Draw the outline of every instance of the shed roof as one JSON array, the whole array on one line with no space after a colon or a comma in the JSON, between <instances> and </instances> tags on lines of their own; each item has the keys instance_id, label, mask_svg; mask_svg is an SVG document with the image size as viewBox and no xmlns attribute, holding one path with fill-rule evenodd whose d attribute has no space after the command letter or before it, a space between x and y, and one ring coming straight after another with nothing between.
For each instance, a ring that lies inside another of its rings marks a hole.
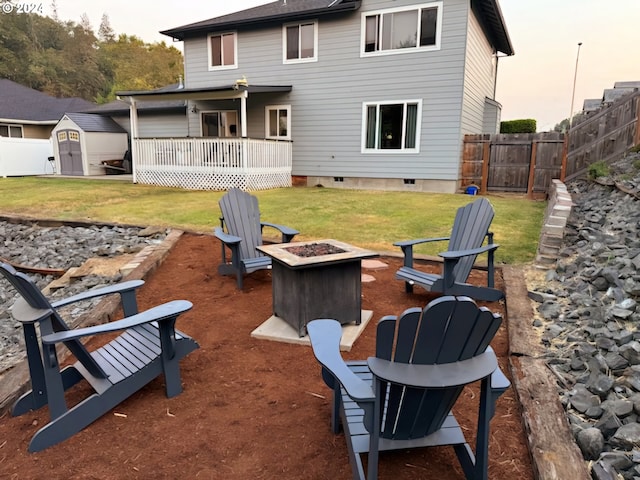
<instances>
[{"instance_id":1,"label":"shed roof","mask_svg":"<svg viewBox=\"0 0 640 480\"><path fill-rule=\"evenodd\" d=\"M81 113L66 113L65 116L74 122L79 128L85 132L116 133L127 133L124 129L112 119L109 117L93 114Z\"/></svg>"},{"instance_id":2,"label":"shed roof","mask_svg":"<svg viewBox=\"0 0 640 480\"><path fill-rule=\"evenodd\" d=\"M276 22L289 21L305 18L355 11L360 8L361 0L277 0L270 3L222 16L162 31L160 33L178 40L228 28L248 28ZM500 8L497 0L471 0L472 7L476 10L485 26L489 38L496 50L508 55L513 55L513 50Z\"/></svg>"}]
</instances>

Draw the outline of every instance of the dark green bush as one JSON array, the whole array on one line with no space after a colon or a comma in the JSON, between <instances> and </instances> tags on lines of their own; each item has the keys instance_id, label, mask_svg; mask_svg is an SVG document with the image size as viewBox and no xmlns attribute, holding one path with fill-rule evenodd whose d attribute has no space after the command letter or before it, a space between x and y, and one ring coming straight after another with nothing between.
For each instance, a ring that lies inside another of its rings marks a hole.
<instances>
[{"instance_id":1,"label":"dark green bush","mask_svg":"<svg viewBox=\"0 0 640 480\"><path fill-rule=\"evenodd\" d=\"M502 121L500 125L500 133L510 134L521 133L536 133L537 128L536 119L517 119L519 120Z\"/></svg>"},{"instance_id":2,"label":"dark green bush","mask_svg":"<svg viewBox=\"0 0 640 480\"><path fill-rule=\"evenodd\" d=\"M608 176L610 171L609 166L606 162L602 161L598 161L593 163L589 165L587 169L588 173L588 177L591 179L595 179L600 177L604 177Z\"/></svg>"}]
</instances>

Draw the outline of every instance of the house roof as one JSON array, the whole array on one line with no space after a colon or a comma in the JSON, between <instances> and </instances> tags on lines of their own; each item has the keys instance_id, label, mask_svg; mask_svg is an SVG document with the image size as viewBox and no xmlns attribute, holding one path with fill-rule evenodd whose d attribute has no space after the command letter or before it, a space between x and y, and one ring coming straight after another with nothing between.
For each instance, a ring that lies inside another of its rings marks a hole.
<instances>
[{"instance_id":1,"label":"house roof","mask_svg":"<svg viewBox=\"0 0 640 480\"><path fill-rule=\"evenodd\" d=\"M222 16L162 31L160 33L181 41L187 38L225 29L257 26L273 22L292 21L296 19L315 17L343 12L355 11L360 8L361 0L277 0L270 3ZM471 0L472 7L477 11L484 25L487 36L497 51L510 55L514 53L502 14L497 0Z\"/></svg>"},{"instance_id":2,"label":"house roof","mask_svg":"<svg viewBox=\"0 0 640 480\"><path fill-rule=\"evenodd\" d=\"M183 113L187 110L184 100L174 100L172 101L150 101L140 104L137 109L139 115L149 114L170 113ZM130 104L122 100L117 100L83 111L83 113L88 113L102 115L129 115L130 109Z\"/></svg>"},{"instance_id":3,"label":"house roof","mask_svg":"<svg viewBox=\"0 0 640 480\"><path fill-rule=\"evenodd\" d=\"M278 0L267 4L218 17L159 32L179 40L183 40L187 37L227 28L249 27L270 22L276 22L293 20L297 18L306 18L310 16L318 16L358 10L361 0Z\"/></svg>"},{"instance_id":4,"label":"house roof","mask_svg":"<svg viewBox=\"0 0 640 480\"><path fill-rule=\"evenodd\" d=\"M124 129L111 118L99 115L83 113L66 113L63 118L66 117L73 121L79 128L85 132L114 133L127 133Z\"/></svg>"},{"instance_id":5,"label":"house roof","mask_svg":"<svg viewBox=\"0 0 640 480\"><path fill-rule=\"evenodd\" d=\"M219 98L230 98L230 94L236 96L245 91L250 94L263 93L284 93L292 91L292 85L248 85L244 86L236 84L225 85L202 88L185 88L170 90L161 89L148 91L130 91L116 92L119 97L133 97L144 102L137 104L143 105L151 101L175 101L174 99L178 98L182 100L204 100L211 99L217 96Z\"/></svg>"},{"instance_id":6,"label":"house roof","mask_svg":"<svg viewBox=\"0 0 640 480\"><path fill-rule=\"evenodd\" d=\"M50 96L44 93L19 84L7 79L0 79L0 120L29 124L46 124L55 125L66 112L84 110L96 105L81 98L58 98Z\"/></svg>"}]
</instances>

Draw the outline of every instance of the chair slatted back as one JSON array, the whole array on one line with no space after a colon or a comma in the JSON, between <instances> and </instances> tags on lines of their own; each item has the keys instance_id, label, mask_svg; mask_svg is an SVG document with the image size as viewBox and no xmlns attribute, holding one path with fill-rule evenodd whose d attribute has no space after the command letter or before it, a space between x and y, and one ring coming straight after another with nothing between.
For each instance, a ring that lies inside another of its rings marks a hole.
<instances>
[{"instance_id":1,"label":"chair slatted back","mask_svg":"<svg viewBox=\"0 0 640 480\"><path fill-rule=\"evenodd\" d=\"M257 198L253 195L236 188L232 188L220 199L219 204L222 214L224 226L229 234L242 238L240 246L241 258L256 258L263 255L255 247L262 245L262 237L259 206Z\"/></svg>"},{"instance_id":2,"label":"chair slatted back","mask_svg":"<svg viewBox=\"0 0 640 480\"><path fill-rule=\"evenodd\" d=\"M448 251L458 251L471 249L480 247L483 243L494 217L494 209L488 200L483 197L471 203L458 209L456 215L449 242ZM457 282L466 282L470 273L477 256L473 255L460 259L454 269L454 277Z\"/></svg>"},{"instance_id":3,"label":"chair slatted back","mask_svg":"<svg viewBox=\"0 0 640 480\"><path fill-rule=\"evenodd\" d=\"M502 318L483 307L479 307L468 297L442 297L430 303L424 310L417 308L406 310L400 317L385 317L378 325L376 341L376 357L400 363L429 365L450 363L468 359L484 352L500 327ZM440 428L463 389L463 386L439 389L424 389L383 382L381 408L386 405L385 414L382 418L381 438L404 439L420 438L436 431Z\"/></svg>"},{"instance_id":4,"label":"chair slatted back","mask_svg":"<svg viewBox=\"0 0 640 480\"><path fill-rule=\"evenodd\" d=\"M33 311L38 313L41 333L44 334L69 330L68 326L61 316L57 312L46 297L31 278L25 274L17 271L10 265L6 263L0 263L0 272L9 282L15 289L21 298L17 302L24 301ZM99 377L106 378L106 374L93 358L84 346L79 340L73 340L63 343L73 354L94 376ZM30 362L39 362L43 360L28 358Z\"/></svg>"}]
</instances>

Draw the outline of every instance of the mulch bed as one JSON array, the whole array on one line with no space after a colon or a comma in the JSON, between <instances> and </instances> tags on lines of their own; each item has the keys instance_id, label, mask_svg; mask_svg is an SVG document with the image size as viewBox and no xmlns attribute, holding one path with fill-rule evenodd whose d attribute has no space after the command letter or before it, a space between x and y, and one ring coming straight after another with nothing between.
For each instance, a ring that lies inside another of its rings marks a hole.
<instances>
[{"instance_id":1,"label":"mulch bed","mask_svg":"<svg viewBox=\"0 0 640 480\"><path fill-rule=\"evenodd\" d=\"M271 315L271 272L259 271L245 277L245 291L237 291L235 278L219 276L215 271L220 259L220 245L212 236L184 234L161 266L150 275L138 298L141 309L174 299L189 299L195 307L178 319L177 327L197 340L201 347L180 362L184 392L173 399L166 399L161 377L72 438L42 452L31 454L26 451L31 436L48 421L47 408L12 419L6 414L0 421L0 478L51 479L136 478L277 479L343 479L352 478L343 435L334 436L329 429L330 393L320 378L320 369L309 347L254 339L249 334ZM491 429L489 479L534 479L518 401L512 387L500 398ZM374 350L376 320L387 314L399 315L408 307L423 306L435 297L418 288L414 294L405 294L403 284L392 277L402 260L383 257L389 268L368 273L377 279L363 285L363 308L374 311L374 319L345 357L349 359L367 358ZM380 478L397 480L427 478L450 480L465 478L451 447L382 453L380 463ZM478 397L476 388L467 388L455 410L461 424L473 438ZM508 336L505 322L492 344L508 376ZM89 390L84 386L68 394L72 403ZM494 311L505 314L503 302L485 304ZM472 281L483 282L483 273L474 271ZM439 265L425 265L425 269L439 269Z\"/></svg>"}]
</instances>

